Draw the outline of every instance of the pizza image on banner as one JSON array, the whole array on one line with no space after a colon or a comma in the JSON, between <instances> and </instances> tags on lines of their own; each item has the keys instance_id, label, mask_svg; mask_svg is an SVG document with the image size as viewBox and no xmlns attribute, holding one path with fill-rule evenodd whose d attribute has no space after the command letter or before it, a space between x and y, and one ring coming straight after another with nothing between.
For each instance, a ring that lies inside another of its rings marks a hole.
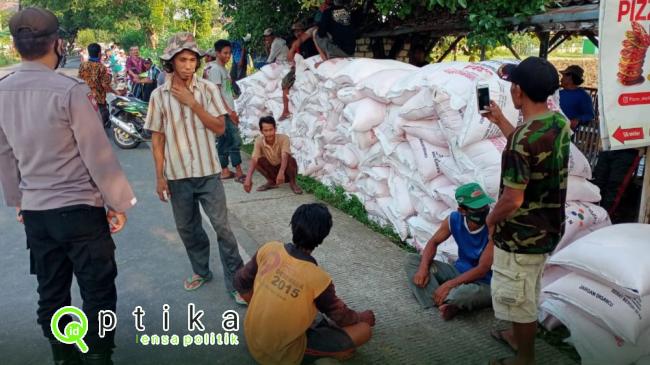
<instances>
[{"instance_id":1,"label":"pizza image on banner","mask_svg":"<svg viewBox=\"0 0 650 365\"><path fill-rule=\"evenodd\" d=\"M599 52L599 95L600 129L604 149L624 149L650 146L650 62L646 62L650 45L650 4L645 0L600 0L599 40L601 52Z\"/></svg>"}]
</instances>

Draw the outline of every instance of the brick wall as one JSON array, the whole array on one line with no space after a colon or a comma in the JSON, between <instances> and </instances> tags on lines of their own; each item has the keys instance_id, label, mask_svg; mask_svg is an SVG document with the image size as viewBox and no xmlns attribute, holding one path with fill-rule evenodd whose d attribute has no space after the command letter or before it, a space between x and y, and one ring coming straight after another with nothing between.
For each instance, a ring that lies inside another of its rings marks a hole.
<instances>
[{"instance_id":1,"label":"brick wall","mask_svg":"<svg viewBox=\"0 0 650 365\"><path fill-rule=\"evenodd\" d=\"M370 46L370 38L361 38L357 40L357 46L356 50L355 57L373 58L373 53ZM397 60L405 62L408 62L408 53L410 49L410 44L406 43L401 51L398 55ZM384 48L387 54L391 48L393 43L393 39L384 39Z\"/></svg>"}]
</instances>

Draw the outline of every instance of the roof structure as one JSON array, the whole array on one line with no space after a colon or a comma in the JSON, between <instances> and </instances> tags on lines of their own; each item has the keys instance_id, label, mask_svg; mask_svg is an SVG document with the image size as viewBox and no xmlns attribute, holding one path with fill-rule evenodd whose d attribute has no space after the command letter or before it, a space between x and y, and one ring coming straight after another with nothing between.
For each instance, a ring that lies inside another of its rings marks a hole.
<instances>
[{"instance_id":1,"label":"roof structure","mask_svg":"<svg viewBox=\"0 0 650 365\"><path fill-rule=\"evenodd\" d=\"M579 32L588 31L597 32L598 22L599 0L564 0L558 2L546 12L523 19L509 18L514 31L557 32L562 31ZM418 15L403 21L391 20L384 23L366 24L362 29L363 36L368 38L402 36L407 34L426 33L434 37L454 35L466 35L470 30L466 11L458 11L454 13L437 10L422 12Z\"/></svg>"}]
</instances>

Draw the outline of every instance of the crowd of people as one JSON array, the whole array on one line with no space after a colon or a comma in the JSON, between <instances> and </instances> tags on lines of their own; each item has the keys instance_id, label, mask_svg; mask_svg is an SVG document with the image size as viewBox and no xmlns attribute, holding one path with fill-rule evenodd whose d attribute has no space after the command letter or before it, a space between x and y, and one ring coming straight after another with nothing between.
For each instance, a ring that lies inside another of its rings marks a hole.
<instances>
[{"instance_id":1,"label":"crowd of people","mask_svg":"<svg viewBox=\"0 0 650 365\"><path fill-rule=\"evenodd\" d=\"M115 310L117 295L113 237L127 222L127 211L138 202L101 128L100 118L107 124L106 93L120 93L113 79L124 73L130 84L132 93L150 103L144 127L152 132L152 150L158 199L169 203L193 273L181 282L186 291L195 291L215 277L210 268L210 241L202 225L201 206L216 232L227 292L237 304L248 305L244 326L248 349L255 360L263 364L296 364L321 357L350 358L357 348L370 340L376 319L372 310L353 311L337 296L331 276L319 266L311 253L326 239L334 223L326 205L308 203L297 208L291 220L292 242L271 241L261 246L249 262L244 263L229 223L223 179L235 179L250 194L255 170L267 180L256 189L260 193L287 183L295 194L303 194L296 180L299 169L291 151L290 136L277 133L276 121L271 115L259 119L260 136L256 139L249 169L243 172L235 99L237 95L236 81L246 75L247 56L245 43L218 40L209 52L201 51L191 33L178 33L171 38L161 58L162 71L132 47L127 58L114 46L103 52L98 44L91 44L78 72L82 81L55 72L62 53L58 19L47 10L26 7L10 20L10 30L23 62L14 73L0 81L0 106L7 116L0 121L0 177L7 205L16 207L18 220L24 224L39 295L38 321L51 344L55 364L111 364L115 334L97 337L97 321L89 321L88 354L80 354L73 346L60 343L52 335L49 321L56 310L71 304L70 285L74 273L79 284L88 318L96 318L99 310ZM509 140L503 153L501 188L496 203L475 183L463 185L456 190L458 211L451 213L420 254L409 255L405 265L406 281L422 308L437 306L444 320L462 312L492 306L497 318L511 322L513 328L491 334L517 351L513 358L492 360L491 364L533 364L538 302L542 267L562 236L568 172L570 127L594 118L570 101L565 104L576 114L566 113L570 120L548 109L546 99L560 87L558 72L547 60L531 57L516 65L506 66L500 74L510 83L514 106L523 113L524 123L515 128L492 102L485 115ZM295 37L290 47L269 28L262 34L270 52L267 61L293 63L296 53L308 57L319 54L323 60L353 55L355 46L349 11L342 1L325 1L312 24L296 23L291 27ZM458 245L459 259L452 265L434 260L438 246L451 236ZM562 70L562 84L574 101L584 98L571 88L580 84L578 69ZM296 75L293 68L281 83L286 101ZM202 78L197 75L204 57L208 57ZM281 120L291 115L287 100ZM34 102L47 109L32 109ZM232 58L232 70L225 68Z\"/></svg>"}]
</instances>

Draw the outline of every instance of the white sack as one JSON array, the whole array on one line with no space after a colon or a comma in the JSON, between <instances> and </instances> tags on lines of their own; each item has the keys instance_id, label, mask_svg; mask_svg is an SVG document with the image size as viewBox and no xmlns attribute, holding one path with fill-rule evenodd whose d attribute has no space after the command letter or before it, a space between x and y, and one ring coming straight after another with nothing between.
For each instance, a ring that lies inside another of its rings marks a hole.
<instances>
[{"instance_id":1,"label":"white sack","mask_svg":"<svg viewBox=\"0 0 650 365\"><path fill-rule=\"evenodd\" d=\"M612 225L609 216L605 209L597 205L589 203L573 201L567 201L565 204L565 229L562 238L556 247L554 253L558 252L576 240L594 231Z\"/></svg>"},{"instance_id":2,"label":"white sack","mask_svg":"<svg viewBox=\"0 0 650 365\"><path fill-rule=\"evenodd\" d=\"M341 101L346 104L352 103L362 99L366 96L360 92L357 88L353 87L346 87L341 89L337 93L337 98Z\"/></svg>"},{"instance_id":3,"label":"white sack","mask_svg":"<svg viewBox=\"0 0 650 365\"><path fill-rule=\"evenodd\" d=\"M390 101L387 95L392 86L401 79L413 73L413 70L397 70L392 69L388 70L383 70L372 74L363 80L357 85L357 89L366 96L383 103L389 103Z\"/></svg>"},{"instance_id":4,"label":"white sack","mask_svg":"<svg viewBox=\"0 0 650 365\"><path fill-rule=\"evenodd\" d=\"M398 125L406 134L418 138L420 138L429 143L436 146L448 148L449 144L446 136L437 121L429 120L424 121L402 121Z\"/></svg>"},{"instance_id":5,"label":"white sack","mask_svg":"<svg viewBox=\"0 0 650 365\"><path fill-rule=\"evenodd\" d=\"M568 342L574 345L580 356L582 365L629 365L644 356L650 354L650 331L642 334L636 346L627 342L595 323L579 309L567 303L557 300L547 300L542 305L542 309L556 317L572 332Z\"/></svg>"},{"instance_id":6,"label":"white sack","mask_svg":"<svg viewBox=\"0 0 650 365\"><path fill-rule=\"evenodd\" d=\"M418 70L415 66L398 61L390 60L380 60L365 58L354 58L343 67L334 73L325 74L328 77L333 81L340 86L349 85L355 86L360 84L361 81L373 74L383 70ZM325 72L319 74L324 75ZM318 67L320 69L322 65Z\"/></svg>"},{"instance_id":7,"label":"white sack","mask_svg":"<svg viewBox=\"0 0 650 365\"><path fill-rule=\"evenodd\" d=\"M566 200L569 201L578 201L596 203L601 200L600 189L595 185L582 177L574 176L569 176L568 181Z\"/></svg>"},{"instance_id":8,"label":"white sack","mask_svg":"<svg viewBox=\"0 0 650 365\"><path fill-rule=\"evenodd\" d=\"M415 209L412 203L408 187L408 181L403 177L397 174L396 171L392 170L388 182L391 197L393 198L394 210L401 219L404 220L415 214Z\"/></svg>"},{"instance_id":9,"label":"white sack","mask_svg":"<svg viewBox=\"0 0 650 365\"><path fill-rule=\"evenodd\" d=\"M636 343L640 334L650 327L650 297L627 296L621 292L595 280L574 273L570 273L544 288L544 292L555 298L568 302L587 313L592 320L598 322L602 321L607 328L615 334L629 342Z\"/></svg>"},{"instance_id":10,"label":"white sack","mask_svg":"<svg viewBox=\"0 0 650 365\"><path fill-rule=\"evenodd\" d=\"M572 142L570 145L570 152L568 165L569 169L569 175L575 176L582 177L589 180L592 178L592 172L591 167L588 161L582 152Z\"/></svg>"},{"instance_id":11,"label":"white sack","mask_svg":"<svg viewBox=\"0 0 650 365\"><path fill-rule=\"evenodd\" d=\"M429 181L442 174L441 163L442 158L450 156L450 153L448 149L443 147L434 146L421 139L406 136L416 161L418 172L425 182Z\"/></svg>"},{"instance_id":12,"label":"white sack","mask_svg":"<svg viewBox=\"0 0 650 365\"><path fill-rule=\"evenodd\" d=\"M385 105L369 98L365 98L347 105L343 110L343 115L352 125L352 129L359 132L366 132L382 123L385 116Z\"/></svg>"},{"instance_id":13,"label":"white sack","mask_svg":"<svg viewBox=\"0 0 650 365\"><path fill-rule=\"evenodd\" d=\"M548 263L565 266L573 270L620 288L631 295L645 296L650 294L650 266L647 261L650 256L650 244L648 244L650 235L650 224L619 224L606 227L593 232L578 240L550 257Z\"/></svg>"},{"instance_id":14,"label":"white sack","mask_svg":"<svg viewBox=\"0 0 650 365\"><path fill-rule=\"evenodd\" d=\"M404 119L413 121L429 119L433 120L437 120L438 116L435 109L432 90L427 88L423 88L400 108L399 116Z\"/></svg>"}]
</instances>

